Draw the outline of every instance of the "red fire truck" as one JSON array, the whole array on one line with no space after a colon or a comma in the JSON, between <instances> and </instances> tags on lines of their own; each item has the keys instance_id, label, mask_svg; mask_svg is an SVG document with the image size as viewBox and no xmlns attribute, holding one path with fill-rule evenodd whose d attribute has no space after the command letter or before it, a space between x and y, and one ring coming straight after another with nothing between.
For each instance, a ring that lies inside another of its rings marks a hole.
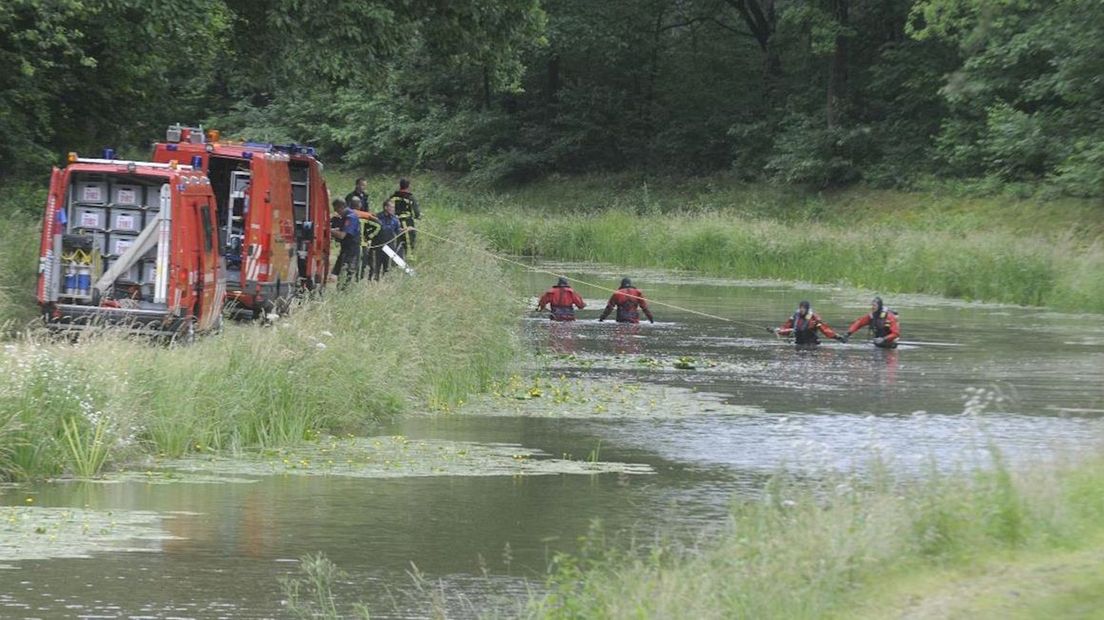
<instances>
[{"instance_id":1,"label":"red fire truck","mask_svg":"<svg viewBox=\"0 0 1104 620\"><path fill-rule=\"evenodd\" d=\"M296 145L220 141L217 131L174 125L167 132L166 141L154 144L153 160L158 162L181 161L207 173L215 195L219 251L226 260L227 276L227 309L255 316L284 306L295 295L303 291L324 287L328 274L330 244L329 215L329 194L313 148Z\"/></svg>"},{"instance_id":2,"label":"red fire truck","mask_svg":"<svg viewBox=\"0 0 1104 620\"><path fill-rule=\"evenodd\" d=\"M187 338L220 325L225 283L217 246L215 198L210 184L203 172L174 163L158 163L116 160L108 148L103 159L84 159L71 152L67 167L53 170L42 228L37 298L47 325L55 329L78 330L97 325L113 325L137 331Z\"/></svg>"}]
</instances>

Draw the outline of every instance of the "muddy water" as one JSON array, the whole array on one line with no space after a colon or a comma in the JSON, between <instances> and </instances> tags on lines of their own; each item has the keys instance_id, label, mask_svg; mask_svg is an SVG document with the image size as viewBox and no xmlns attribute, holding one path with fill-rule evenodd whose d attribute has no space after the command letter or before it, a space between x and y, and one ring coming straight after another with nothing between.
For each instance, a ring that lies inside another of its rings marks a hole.
<instances>
[{"instance_id":1,"label":"muddy water","mask_svg":"<svg viewBox=\"0 0 1104 620\"><path fill-rule=\"evenodd\" d=\"M573 325L553 325L533 314L522 325L543 375L539 384L524 378L450 416L410 416L379 431L452 454L483 451L545 463L608 463L607 472L496 468L497 475L474 476L470 466L417 468L389 458L384 469L359 470L361 475L309 475L277 458L269 469L223 471L209 462L201 475L139 475L107 484L58 484L0 489L0 618L127 617L245 618L281 616L280 576L295 574L297 557L321 551L347 573L336 589L342 602L364 601L377 617L426 615L431 597L409 575L415 565L452 615L465 616L522 596L526 579L539 579L553 553L573 550L596 518L610 531L695 535L718 523L732 495L753 495L780 466L812 476L859 469L877 454L907 475L922 475L932 467L985 466L988 445L996 445L1014 462L1035 463L1098 447L1104 430L1104 329L1098 317L907 296L886 299L899 312L907 344L894 351L875 350L858 333L849 345L829 343L814 351L798 351L763 328L781 323L803 297L833 326L841 328L865 311L868 292L703 279L659 273L631 273L649 298L679 307L654 306L657 323L633 328L594 322L606 293L584 285L577 286L590 306ZM623 274L587 272L573 265L545 266L588 282L612 285ZM517 272L514 277L536 297L554 278ZM716 315L709 319L680 308Z\"/></svg>"}]
</instances>

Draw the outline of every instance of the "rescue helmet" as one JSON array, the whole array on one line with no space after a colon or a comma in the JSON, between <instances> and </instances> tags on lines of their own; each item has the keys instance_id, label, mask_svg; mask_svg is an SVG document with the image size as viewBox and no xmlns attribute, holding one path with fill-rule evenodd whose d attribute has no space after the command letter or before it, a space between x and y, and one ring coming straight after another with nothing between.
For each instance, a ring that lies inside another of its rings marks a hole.
<instances>
[{"instance_id":1,"label":"rescue helmet","mask_svg":"<svg viewBox=\"0 0 1104 620\"><path fill-rule=\"evenodd\" d=\"M556 287L567 287L569 286L567 278L560 276L562 277L559 277L557 282Z\"/></svg>"},{"instance_id":2,"label":"rescue helmet","mask_svg":"<svg viewBox=\"0 0 1104 620\"><path fill-rule=\"evenodd\" d=\"M620 283L620 288L627 288L632 287L632 283L630 278L626 277L623 277Z\"/></svg>"}]
</instances>

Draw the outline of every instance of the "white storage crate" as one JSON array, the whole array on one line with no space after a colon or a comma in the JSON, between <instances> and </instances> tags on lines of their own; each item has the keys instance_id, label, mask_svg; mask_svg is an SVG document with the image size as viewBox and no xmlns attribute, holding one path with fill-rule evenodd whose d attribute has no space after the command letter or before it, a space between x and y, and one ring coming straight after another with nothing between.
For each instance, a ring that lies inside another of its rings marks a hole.
<instances>
[{"instance_id":1,"label":"white storage crate","mask_svg":"<svg viewBox=\"0 0 1104 620\"><path fill-rule=\"evenodd\" d=\"M135 264L120 274L115 282L122 281L136 283L136 284L140 282L139 278L141 274L140 272L139 265ZM110 269L115 262L116 259L106 259L104 263L104 270L105 272Z\"/></svg>"},{"instance_id":2,"label":"white storage crate","mask_svg":"<svg viewBox=\"0 0 1104 620\"><path fill-rule=\"evenodd\" d=\"M143 213L141 209L133 208L113 207L110 212L110 229L113 233L117 231L124 232L140 233L143 227Z\"/></svg>"},{"instance_id":3,"label":"white storage crate","mask_svg":"<svg viewBox=\"0 0 1104 620\"><path fill-rule=\"evenodd\" d=\"M141 283L144 285L154 283L156 278L156 260L144 260L140 263L141 271Z\"/></svg>"},{"instance_id":4,"label":"white storage crate","mask_svg":"<svg viewBox=\"0 0 1104 620\"><path fill-rule=\"evenodd\" d=\"M161 185L151 185L145 187L145 198L144 203L147 208L152 211L160 211L160 197Z\"/></svg>"},{"instance_id":5,"label":"white storage crate","mask_svg":"<svg viewBox=\"0 0 1104 620\"><path fill-rule=\"evenodd\" d=\"M74 202L93 205L105 205L108 201L108 190L106 182L102 181L77 181L74 185Z\"/></svg>"},{"instance_id":6,"label":"white storage crate","mask_svg":"<svg viewBox=\"0 0 1104 620\"><path fill-rule=\"evenodd\" d=\"M76 228L88 230L106 230L107 226L107 209L101 207L80 205L74 208L70 224L71 228Z\"/></svg>"},{"instance_id":7,"label":"white storage crate","mask_svg":"<svg viewBox=\"0 0 1104 620\"><path fill-rule=\"evenodd\" d=\"M112 232L108 237L108 250L107 254L114 257L118 257L125 253L135 242L138 234L134 233Z\"/></svg>"},{"instance_id":8,"label":"white storage crate","mask_svg":"<svg viewBox=\"0 0 1104 620\"><path fill-rule=\"evenodd\" d=\"M119 206L138 206L142 204L143 194L143 186L126 184L113 185L112 192L112 204Z\"/></svg>"}]
</instances>

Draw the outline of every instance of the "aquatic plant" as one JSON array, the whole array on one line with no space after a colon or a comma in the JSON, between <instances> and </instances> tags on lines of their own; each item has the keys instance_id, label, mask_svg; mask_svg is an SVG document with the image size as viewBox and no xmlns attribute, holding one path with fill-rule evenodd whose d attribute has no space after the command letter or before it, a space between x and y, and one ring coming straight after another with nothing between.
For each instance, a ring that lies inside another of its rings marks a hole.
<instances>
[{"instance_id":1,"label":"aquatic plant","mask_svg":"<svg viewBox=\"0 0 1104 620\"><path fill-rule=\"evenodd\" d=\"M107 420L103 417L89 424L82 424L81 420L75 417L62 421L62 428L71 467L74 474L79 477L86 478L93 477L100 473L110 454L110 450L107 439Z\"/></svg>"},{"instance_id":2,"label":"aquatic plant","mask_svg":"<svg viewBox=\"0 0 1104 620\"><path fill-rule=\"evenodd\" d=\"M338 620L349 617L344 613L339 613L337 601L333 591L334 584L340 579L346 577L345 573L320 552L314 555L309 554L300 558L300 576L284 576L279 581L285 598L284 605L291 617L306 620ZM370 618L367 609L360 603L354 606L357 617Z\"/></svg>"},{"instance_id":3,"label":"aquatic plant","mask_svg":"<svg viewBox=\"0 0 1104 620\"><path fill-rule=\"evenodd\" d=\"M696 363L694 358L690 356L679 356L673 364L674 368L682 370L692 370L696 368Z\"/></svg>"}]
</instances>

